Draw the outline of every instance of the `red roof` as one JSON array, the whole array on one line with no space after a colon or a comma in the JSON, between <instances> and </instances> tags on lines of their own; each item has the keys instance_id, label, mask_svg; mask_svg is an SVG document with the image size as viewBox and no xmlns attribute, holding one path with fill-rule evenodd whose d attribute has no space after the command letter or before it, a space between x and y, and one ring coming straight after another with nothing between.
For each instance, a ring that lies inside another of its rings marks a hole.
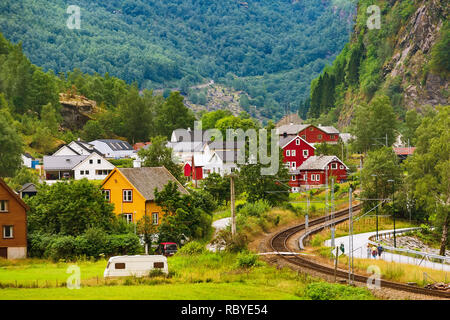
<instances>
[{"instance_id":1,"label":"red roof","mask_svg":"<svg viewBox=\"0 0 450 320\"><path fill-rule=\"evenodd\" d=\"M399 147L397 148L393 148L395 153L398 155L412 155L414 152L416 148L417 147L407 147L401 148L403 147Z\"/></svg>"},{"instance_id":2,"label":"red roof","mask_svg":"<svg viewBox=\"0 0 450 320\"><path fill-rule=\"evenodd\" d=\"M151 142L139 142L135 144L134 143L133 148L134 150L138 150L142 148L147 145L151 144Z\"/></svg>"}]
</instances>

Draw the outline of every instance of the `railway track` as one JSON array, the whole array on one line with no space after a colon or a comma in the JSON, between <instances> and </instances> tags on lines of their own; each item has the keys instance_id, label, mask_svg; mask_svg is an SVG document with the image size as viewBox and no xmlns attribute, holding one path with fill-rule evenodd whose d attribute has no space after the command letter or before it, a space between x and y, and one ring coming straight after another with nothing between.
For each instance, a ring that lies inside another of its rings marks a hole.
<instances>
[{"instance_id":1,"label":"railway track","mask_svg":"<svg viewBox=\"0 0 450 320\"><path fill-rule=\"evenodd\" d=\"M381 287L382 287L413 293L450 299L450 292L441 291L412 286L406 284L379 279ZM288 247L287 242L293 235L305 229L305 224L302 224L286 229L278 233L270 239L270 245L274 252L292 252ZM302 257L298 255L289 256L284 254L280 257L297 266L313 270L325 274L334 276L335 272L334 268L314 262L307 258ZM309 222L309 227L322 224L325 224L319 228L314 229L310 234L318 232L329 224L324 223L329 221L331 224L330 216L323 216ZM348 208L334 213L334 223L348 220ZM351 278L356 282L367 283L369 277L352 273ZM337 278L349 279L349 273L338 269L336 273ZM360 210L360 205L357 205L352 208L355 213Z\"/></svg>"}]
</instances>

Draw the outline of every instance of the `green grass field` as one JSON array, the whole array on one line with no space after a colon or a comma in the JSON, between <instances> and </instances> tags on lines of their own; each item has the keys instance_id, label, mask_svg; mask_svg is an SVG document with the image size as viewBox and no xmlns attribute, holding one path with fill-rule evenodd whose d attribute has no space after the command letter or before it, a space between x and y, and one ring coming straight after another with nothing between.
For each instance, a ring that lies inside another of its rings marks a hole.
<instances>
[{"instance_id":1,"label":"green grass field","mask_svg":"<svg viewBox=\"0 0 450 320\"><path fill-rule=\"evenodd\" d=\"M96 262L52 263L47 261L30 259L19 261L12 261L0 260L0 299L184 299L188 300L203 299L314 299L322 297L330 290L327 284L302 274L298 274L288 268L278 269L261 261L256 266L249 268L238 267L236 263L237 255L226 253L206 253L190 256L177 255L168 259L170 276L161 276L141 278L129 278L104 281L103 272L107 261L101 260ZM367 289L354 288L338 285L330 284L334 294L332 299L374 299L372 295ZM70 274L66 273L67 268L70 264L75 264L80 267L81 289L68 289L65 284Z\"/></svg>"}]
</instances>

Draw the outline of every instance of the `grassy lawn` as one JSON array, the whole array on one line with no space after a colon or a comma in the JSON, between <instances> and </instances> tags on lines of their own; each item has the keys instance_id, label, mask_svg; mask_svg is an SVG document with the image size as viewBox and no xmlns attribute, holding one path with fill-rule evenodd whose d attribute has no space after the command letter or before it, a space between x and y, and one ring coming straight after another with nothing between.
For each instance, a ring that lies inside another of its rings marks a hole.
<instances>
[{"instance_id":1,"label":"grassy lawn","mask_svg":"<svg viewBox=\"0 0 450 320\"><path fill-rule=\"evenodd\" d=\"M368 290L359 288L352 288L335 284L328 284L302 274L298 274L288 268L278 269L260 261L254 266L250 268L238 267L236 263L238 255L229 253L205 253L189 256L177 255L169 259L169 276L159 276L140 278L129 278L104 281L102 274L106 265L105 259L95 262L81 262L73 263L80 267L81 273L81 289L67 289L64 283L70 275L65 272L70 263L53 263L42 260L0 261L0 299L311 299L330 298L326 293L335 292L330 299L370 299L374 298ZM30 288L19 286L31 286L39 286ZM58 287L55 286L58 278Z\"/></svg>"}]
</instances>

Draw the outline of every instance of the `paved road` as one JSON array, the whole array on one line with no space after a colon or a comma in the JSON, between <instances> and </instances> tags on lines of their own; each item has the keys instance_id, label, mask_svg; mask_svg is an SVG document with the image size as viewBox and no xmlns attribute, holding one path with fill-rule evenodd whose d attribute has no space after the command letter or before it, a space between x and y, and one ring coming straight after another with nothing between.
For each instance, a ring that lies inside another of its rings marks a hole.
<instances>
[{"instance_id":1,"label":"paved road","mask_svg":"<svg viewBox=\"0 0 450 320\"><path fill-rule=\"evenodd\" d=\"M212 225L215 230L214 236L215 235L216 235L218 231L225 229L231 222L231 217L227 217L227 218L220 219L213 222ZM216 247L218 246L209 244L205 247L209 250L213 252L214 252L218 250L222 250L224 248L218 248Z\"/></svg>"},{"instance_id":2,"label":"paved road","mask_svg":"<svg viewBox=\"0 0 450 320\"><path fill-rule=\"evenodd\" d=\"M386 261L397 262L418 265L434 269L441 270L450 271L450 264L444 264L431 262L427 260L424 260L403 255L389 253L387 252L383 252L381 258ZM376 234L376 232L370 232L368 233L357 234L353 235L354 258L368 258L367 251L368 238ZM348 255L349 240L349 236L343 236L335 239L335 245L340 246L342 242L344 245L344 253ZM326 247L331 245L331 240L326 240L325 243ZM384 230L381 232L390 232L394 230ZM405 229L396 229L399 231Z\"/></svg>"}]
</instances>

